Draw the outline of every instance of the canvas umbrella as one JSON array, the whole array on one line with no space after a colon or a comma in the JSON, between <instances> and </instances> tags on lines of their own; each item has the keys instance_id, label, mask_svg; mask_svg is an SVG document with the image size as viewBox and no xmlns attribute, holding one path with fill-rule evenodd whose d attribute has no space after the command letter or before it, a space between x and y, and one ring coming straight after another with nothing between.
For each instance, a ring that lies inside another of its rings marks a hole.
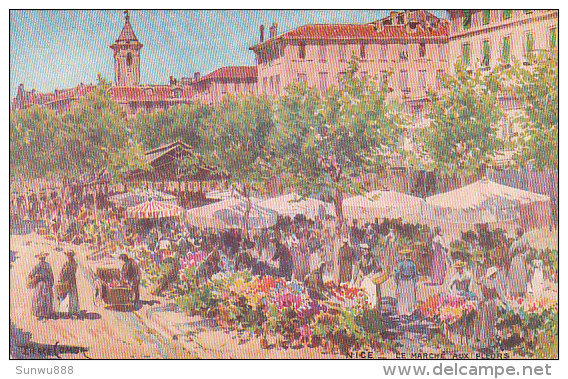
<instances>
[{"instance_id":1,"label":"canvas umbrella","mask_svg":"<svg viewBox=\"0 0 568 379\"><path fill-rule=\"evenodd\" d=\"M234 198L230 198L225 200L200 207L191 209L186 212L186 220L191 224L198 227L207 227L220 229L237 228L242 228L244 215L247 207L247 200L243 198L238 199ZM254 229L267 228L275 225L277 218L277 213L272 210L263 207L257 204L253 203L248 216L248 229Z\"/></svg>"},{"instance_id":2,"label":"canvas umbrella","mask_svg":"<svg viewBox=\"0 0 568 379\"><path fill-rule=\"evenodd\" d=\"M487 179L483 179L474 183L455 190L428 197L423 211L423 217L427 219L452 223L467 224L504 222L535 217L540 220L548 218L541 212L548 212L550 197L499 184Z\"/></svg>"},{"instance_id":3,"label":"canvas umbrella","mask_svg":"<svg viewBox=\"0 0 568 379\"><path fill-rule=\"evenodd\" d=\"M180 216L184 209L176 205L165 202L151 200L132 207L127 208L126 213L128 217L134 218L151 219L173 217Z\"/></svg>"},{"instance_id":4,"label":"canvas umbrella","mask_svg":"<svg viewBox=\"0 0 568 379\"><path fill-rule=\"evenodd\" d=\"M302 214L306 216L306 218L315 218L316 215L326 214L335 215L334 210L329 207L322 201L311 198L301 198L297 193L292 193L283 195L260 202L259 205L266 208L271 209L280 215L293 217L298 214Z\"/></svg>"},{"instance_id":5,"label":"canvas umbrella","mask_svg":"<svg viewBox=\"0 0 568 379\"><path fill-rule=\"evenodd\" d=\"M157 201L161 201L170 203L177 204L176 197L172 195L158 191L148 190L137 190L133 192L127 192L110 197L110 200L114 203L118 205L126 208L135 206L152 200Z\"/></svg>"},{"instance_id":6,"label":"canvas umbrella","mask_svg":"<svg viewBox=\"0 0 568 379\"><path fill-rule=\"evenodd\" d=\"M350 197L343 201L343 210L347 219L357 219L361 221L372 221L376 218L396 218L408 216L416 214L420 214L422 206L424 202L421 198L390 190L378 190L363 195Z\"/></svg>"}]
</instances>

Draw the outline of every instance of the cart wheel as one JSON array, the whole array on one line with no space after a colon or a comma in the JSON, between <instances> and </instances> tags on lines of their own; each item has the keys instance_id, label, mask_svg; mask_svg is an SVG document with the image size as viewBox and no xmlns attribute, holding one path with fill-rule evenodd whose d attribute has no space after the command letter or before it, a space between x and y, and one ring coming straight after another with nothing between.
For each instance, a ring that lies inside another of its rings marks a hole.
<instances>
[{"instance_id":1,"label":"cart wheel","mask_svg":"<svg viewBox=\"0 0 568 379\"><path fill-rule=\"evenodd\" d=\"M96 280L95 285L95 291L93 297L93 303L96 307L100 307L104 305L104 302L102 298L102 290L103 292L102 285L102 281L98 280Z\"/></svg>"}]
</instances>

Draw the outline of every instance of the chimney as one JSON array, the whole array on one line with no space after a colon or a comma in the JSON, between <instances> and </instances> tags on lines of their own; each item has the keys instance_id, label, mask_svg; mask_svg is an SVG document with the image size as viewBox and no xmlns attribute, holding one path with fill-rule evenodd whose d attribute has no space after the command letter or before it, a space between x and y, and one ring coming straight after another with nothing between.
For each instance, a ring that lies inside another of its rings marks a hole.
<instances>
[{"instance_id":1,"label":"chimney","mask_svg":"<svg viewBox=\"0 0 568 379\"><path fill-rule=\"evenodd\" d=\"M197 81L200 79L200 72L195 72L194 75L194 80Z\"/></svg>"},{"instance_id":2,"label":"chimney","mask_svg":"<svg viewBox=\"0 0 568 379\"><path fill-rule=\"evenodd\" d=\"M396 16L398 13L399 12L393 11L390 12L390 17Z\"/></svg>"},{"instance_id":3,"label":"chimney","mask_svg":"<svg viewBox=\"0 0 568 379\"><path fill-rule=\"evenodd\" d=\"M169 78L170 82L170 86L174 84L174 81L173 76L170 76Z\"/></svg>"},{"instance_id":4,"label":"chimney","mask_svg":"<svg viewBox=\"0 0 568 379\"><path fill-rule=\"evenodd\" d=\"M261 43L264 42L264 27L265 29L264 25L261 25L260 28L260 41Z\"/></svg>"},{"instance_id":5,"label":"chimney","mask_svg":"<svg viewBox=\"0 0 568 379\"><path fill-rule=\"evenodd\" d=\"M271 39L277 36L277 24L275 23L273 23L269 30L270 36Z\"/></svg>"}]
</instances>

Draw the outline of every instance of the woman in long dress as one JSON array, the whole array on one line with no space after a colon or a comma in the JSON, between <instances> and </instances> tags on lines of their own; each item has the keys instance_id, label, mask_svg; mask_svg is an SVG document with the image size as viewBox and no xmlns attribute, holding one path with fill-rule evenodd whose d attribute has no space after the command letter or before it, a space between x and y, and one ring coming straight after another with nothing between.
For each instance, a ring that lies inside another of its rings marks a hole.
<instances>
[{"instance_id":1,"label":"woman in long dress","mask_svg":"<svg viewBox=\"0 0 568 379\"><path fill-rule=\"evenodd\" d=\"M37 283L33 290L31 310L32 314L40 320L48 318L52 315L53 309L53 287L54 281L53 272L50 264L46 262L47 253L41 253L36 256L40 261L32 270L30 273L30 277L37 277Z\"/></svg>"},{"instance_id":2,"label":"woman in long dress","mask_svg":"<svg viewBox=\"0 0 568 379\"><path fill-rule=\"evenodd\" d=\"M68 288L69 290L67 295L68 299L68 307L67 311L70 317L76 316L80 313L80 309L76 279L76 273L78 265L74 257L75 253L72 249L64 252L68 259L64 264L60 272L59 281L68 283Z\"/></svg>"},{"instance_id":3,"label":"woman in long dress","mask_svg":"<svg viewBox=\"0 0 568 379\"><path fill-rule=\"evenodd\" d=\"M382 271L382 270L375 257L369 252L370 248L367 243L360 244L361 252L361 257L357 264L358 268L355 282L355 286L363 289L367 297L368 302L371 307L375 307L377 303L377 290L376 286L371 279L372 275Z\"/></svg>"},{"instance_id":4,"label":"woman in long dress","mask_svg":"<svg viewBox=\"0 0 568 379\"><path fill-rule=\"evenodd\" d=\"M532 264L534 273L533 274L531 282L531 286L534 297L538 298L542 297L544 290L544 284L543 263L543 259L535 259Z\"/></svg>"},{"instance_id":5,"label":"woman in long dress","mask_svg":"<svg viewBox=\"0 0 568 379\"><path fill-rule=\"evenodd\" d=\"M389 271L395 268L397 264L398 258L396 248L396 241L397 237L393 227L391 226L388 233L385 238L384 247L384 260L383 262L385 266Z\"/></svg>"},{"instance_id":6,"label":"woman in long dress","mask_svg":"<svg viewBox=\"0 0 568 379\"><path fill-rule=\"evenodd\" d=\"M448 247L445 241L442 236L441 229L439 226L434 229L435 235L432 242L433 253L432 257L431 276L431 284L435 285L439 285L443 284L445 280L446 270L446 261L449 261L449 265L453 264L450 256Z\"/></svg>"},{"instance_id":7,"label":"woman in long dress","mask_svg":"<svg viewBox=\"0 0 568 379\"><path fill-rule=\"evenodd\" d=\"M485 276L477 283L481 287L482 299L478 305L474 328L474 343L477 347L484 348L490 348L495 344L497 313L497 303L498 295L496 287L497 282L496 275L499 270L497 267L493 266L488 269Z\"/></svg>"},{"instance_id":8,"label":"woman in long dress","mask_svg":"<svg viewBox=\"0 0 568 379\"><path fill-rule=\"evenodd\" d=\"M413 314L416 309L416 284L418 277L416 266L414 262L410 258L410 250L404 250L400 253L403 257L405 259L398 263L395 270L395 282L397 286L396 292L397 302L397 309L399 316L409 316Z\"/></svg>"},{"instance_id":9,"label":"woman in long dress","mask_svg":"<svg viewBox=\"0 0 568 379\"><path fill-rule=\"evenodd\" d=\"M509 272L509 295L515 297L525 297L527 292L528 273L525 261L529 247L528 243L524 237L524 232L520 227L517 231L517 239L510 245L509 254L511 261Z\"/></svg>"}]
</instances>

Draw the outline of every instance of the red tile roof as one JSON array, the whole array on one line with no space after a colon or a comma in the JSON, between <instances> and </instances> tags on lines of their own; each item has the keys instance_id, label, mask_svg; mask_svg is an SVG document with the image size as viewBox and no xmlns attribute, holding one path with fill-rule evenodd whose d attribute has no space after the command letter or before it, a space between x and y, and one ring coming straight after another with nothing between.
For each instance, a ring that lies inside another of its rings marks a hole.
<instances>
[{"instance_id":1,"label":"red tile roof","mask_svg":"<svg viewBox=\"0 0 568 379\"><path fill-rule=\"evenodd\" d=\"M179 97L174 97L174 90L168 85L152 85L148 86L118 87L114 86L108 89L114 101L120 102L141 101L164 101L175 102L192 100L191 99L193 95L192 88L187 86L183 86L177 87L181 92Z\"/></svg>"},{"instance_id":2,"label":"red tile roof","mask_svg":"<svg viewBox=\"0 0 568 379\"><path fill-rule=\"evenodd\" d=\"M408 32L405 26L384 26L383 30L378 32L373 24L308 24L251 47L251 49L255 49L264 46L268 43L280 39L289 40L300 39L305 40L340 39L376 40L389 39L410 39L436 37L447 37L449 33L449 28L447 23L431 31L425 30L419 27L415 32Z\"/></svg>"},{"instance_id":3,"label":"red tile roof","mask_svg":"<svg viewBox=\"0 0 568 379\"><path fill-rule=\"evenodd\" d=\"M228 66L216 70L204 76L197 82L202 81L214 79L232 79L236 78L240 79L253 78L257 78L257 66Z\"/></svg>"}]
</instances>

